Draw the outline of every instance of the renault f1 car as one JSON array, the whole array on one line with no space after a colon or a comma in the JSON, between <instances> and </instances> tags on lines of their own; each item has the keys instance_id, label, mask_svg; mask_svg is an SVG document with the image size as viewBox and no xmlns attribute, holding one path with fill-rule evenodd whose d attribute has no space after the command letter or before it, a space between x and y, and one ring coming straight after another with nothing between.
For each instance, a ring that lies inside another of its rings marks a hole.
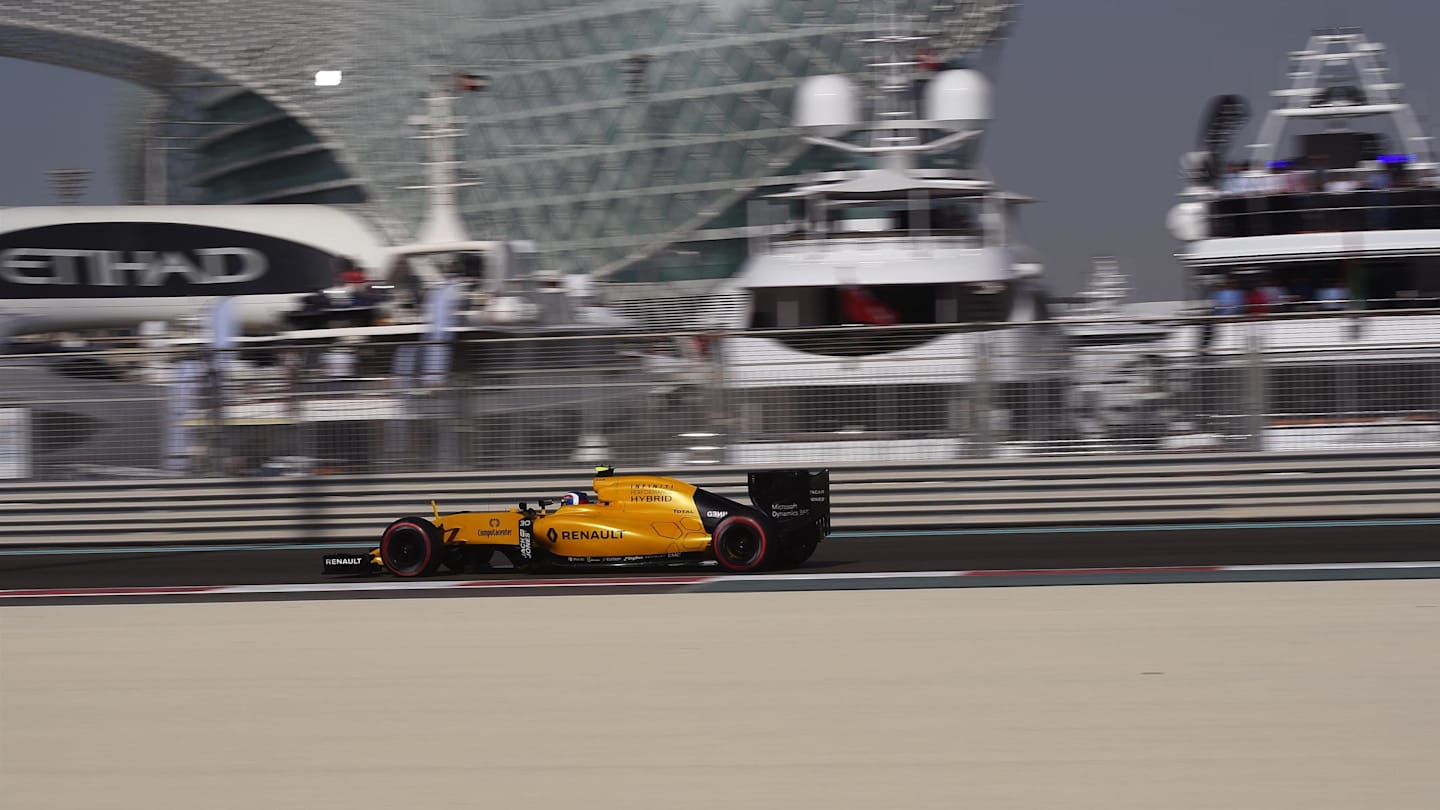
<instances>
[{"instance_id":1,"label":"renault f1 car","mask_svg":"<svg viewBox=\"0 0 1440 810\"><path fill-rule=\"evenodd\" d=\"M389 573L402 577L428 576L443 568L454 573L486 570L498 551L523 573L565 568L668 566L706 564L736 573L799 565L807 561L830 531L829 470L769 470L748 473L749 506L673 478L643 475L615 475L611 468L598 468L593 481L594 497L570 492L562 503L540 500L535 507L525 502L508 511L441 514L432 501L432 517L403 516L386 527L376 548L364 553L327 555L324 561L324 573Z\"/></svg>"}]
</instances>

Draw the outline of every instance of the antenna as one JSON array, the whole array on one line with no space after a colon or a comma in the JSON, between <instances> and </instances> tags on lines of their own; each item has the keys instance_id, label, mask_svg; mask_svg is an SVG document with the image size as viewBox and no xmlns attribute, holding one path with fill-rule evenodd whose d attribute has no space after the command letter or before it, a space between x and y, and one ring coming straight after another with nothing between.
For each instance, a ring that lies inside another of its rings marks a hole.
<instances>
[{"instance_id":1,"label":"antenna","mask_svg":"<svg viewBox=\"0 0 1440 810\"><path fill-rule=\"evenodd\" d=\"M92 170L75 168L49 170L46 172L52 192L60 205L73 205L78 203L84 196L88 182L92 174Z\"/></svg>"},{"instance_id":2,"label":"antenna","mask_svg":"<svg viewBox=\"0 0 1440 810\"><path fill-rule=\"evenodd\" d=\"M1130 291L1127 276L1120 270L1118 262L1114 256L1104 255L1094 257L1092 261L1092 271L1087 288L1080 295L1089 302L1088 311L1097 315L1117 312L1121 303L1126 299Z\"/></svg>"},{"instance_id":3,"label":"antenna","mask_svg":"<svg viewBox=\"0 0 1440 810\"><path fill-rule=\"evenodd\" d=\"M417 242L432 244L468 241L467 232L458 208L456 189L480 184L476 181L465 181L460 178L460 160L454 143L465 136L466 118L453 114L454 103L462 92L481 92L489 88L490 80L488 76L455 70L443 73L437 71L438 65L423 65L432 70L431 81L437 83L425 95L426 113L409 117L408 123L420 129L414 137L426 145L427 184L403 187L408 190L429 190L429 205L425 220L417 236Z\"/></svg>"},{"instance_id":4,"label":"antenna","mask_svg":"<svg viewBox=\"0 0 1440 810\"><path fill-rule=\"evenodd\" d=\"M1330 122L1356 117L1382 115L1389 117L1407 150L1415 155L1415 165L1429 165L1434 161L1430 138L1422 130L1411 105L1401 99L1400 85L1392 80L1387 51L1382 43L1370 41L1358 28L1323 29L1312 34L1306 48L1290 54L1289 87L1273 91L1271 95L1282 100L1267 113L1256 141L1250 146L1253 164L1267 165L1275 159L1281 137L1288 122L1305 119ZM1355 77L1355 85L1340 84L1335 77L1336 69L1348 69Z\"/></svg>"}]
</instances>

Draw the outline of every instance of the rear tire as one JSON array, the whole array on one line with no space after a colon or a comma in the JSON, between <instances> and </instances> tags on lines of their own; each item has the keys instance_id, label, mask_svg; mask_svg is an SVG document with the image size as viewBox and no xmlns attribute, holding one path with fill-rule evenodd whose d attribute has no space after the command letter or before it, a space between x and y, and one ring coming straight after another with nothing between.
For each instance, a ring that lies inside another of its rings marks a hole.
<instances>
[{"instance_id":1,"label":"rear tire","mask_svg":"<svg viewBox=\"0 0 1440 810\"><path fill-rule=\"evenodd\" d=\"M712 536L712 547L718 564L726 570L739 573L754 571L763 566L766 560L769 543L765 530L756 519L742 515L732 515L721 522L716 528Z\"/></svg>"},{"instance_id":2,"label":"rear tire","mask_svg":"<svg viewBox=\"0 0 1440 810\"><path fill-rule=\"evenodd\" d=\"M446 559L443 541L439 530L430 521L416 517L406 517L395 521L385 530L380 543L380 559L386 569L397 576L406 577L427 576L433 574Z\"/></svg>"}]
</instances>

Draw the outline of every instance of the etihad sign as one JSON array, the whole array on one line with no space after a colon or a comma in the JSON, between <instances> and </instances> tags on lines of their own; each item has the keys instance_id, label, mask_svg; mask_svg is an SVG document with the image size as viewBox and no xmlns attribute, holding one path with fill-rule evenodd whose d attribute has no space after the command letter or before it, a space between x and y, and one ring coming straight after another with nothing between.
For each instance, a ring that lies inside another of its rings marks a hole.
<instances>
[{"instance_id":1,"label":"etihad sign","mask_svg":"<svg viewBox=\"0 0 1440 810\"><path fill-rule=\"evenodd\" d=\"M192 285L240 284L262 278L270 267L264 253L249 248L229 247L225 248L203 248L190 251L146 251L84 250L41 248L14 248L0 251L0 279L14 284L48 286L134 287L150 288L164 286L173 278Z\"/></svg>"}]
</instances>

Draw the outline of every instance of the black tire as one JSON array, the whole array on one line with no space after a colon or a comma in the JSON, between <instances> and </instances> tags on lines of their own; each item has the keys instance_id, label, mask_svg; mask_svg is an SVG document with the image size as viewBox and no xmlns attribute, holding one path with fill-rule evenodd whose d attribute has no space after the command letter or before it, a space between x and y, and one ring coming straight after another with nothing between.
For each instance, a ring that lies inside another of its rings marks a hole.
<instances>
[{"instance_id":1,"label":"black tire","mask_svg":"<svg viewBox=\"0 0 1440 810\"><path fill-rule=\"evenodd\" d=\"M732 515L720 522L712 536L712 547L716 560L724 570L739 573L755 571L765 564L769 547L769 539L764 528L757 519L744 515Z\"/></svg>"},{"instance_id":2,"label":"black tire","mask_svg":"<svg viewBox=\"0 0 1440 810\"><path fill-rule=\"evenodd\" d=\"M380 560L387 570L400 577L430 576L447 559L441 533L430 521L417 517L406 517L391 523L382 536L380 544Z\"/></svg>"}]
</instances>

